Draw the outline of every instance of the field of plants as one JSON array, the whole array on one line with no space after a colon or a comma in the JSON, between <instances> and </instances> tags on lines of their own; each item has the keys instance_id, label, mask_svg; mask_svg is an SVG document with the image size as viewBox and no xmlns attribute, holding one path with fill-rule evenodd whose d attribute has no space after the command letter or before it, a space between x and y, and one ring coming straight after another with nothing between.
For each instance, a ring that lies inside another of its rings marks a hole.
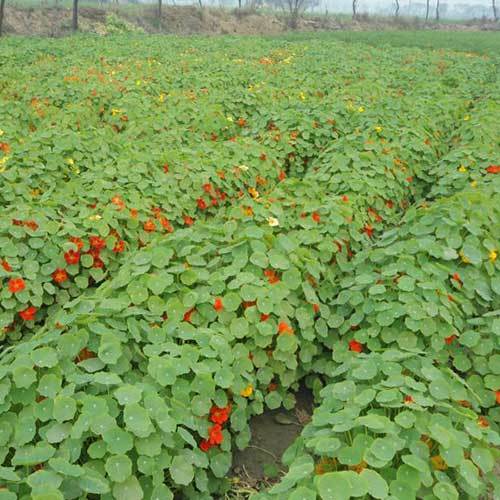
<instances>
[{"instance_id":1,"label":"field of plants","mask_svg":"<svg viewBox=\"0 0 500 500\"><path fill-rule=\"evenodd\" d=\"M313 417L282 458L289 471L270 488L251 494L251 499L340 500L351 498L451 500L500 497L500 480L494 466L500 455L500 84L497 34L476 34L482 53L411 47L410 33L404 43L379 46L339 40L333 36L277 38L76 37L64 40L8 39L0 45L0 493L0 500L116 499L121 500L218 499L230 494L232 453L250 444L250 418L269 409L294 407L297 388L303 383L315 394Z\"/></svg>"}]
</instances>

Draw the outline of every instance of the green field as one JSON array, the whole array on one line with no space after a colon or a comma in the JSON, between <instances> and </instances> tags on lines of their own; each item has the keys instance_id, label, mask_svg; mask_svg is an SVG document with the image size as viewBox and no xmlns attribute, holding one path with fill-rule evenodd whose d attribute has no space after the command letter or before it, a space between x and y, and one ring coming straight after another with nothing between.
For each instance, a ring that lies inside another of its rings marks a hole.
<instances>
[{"instance_id":1,"label":"green field","mask_svg":"<svg viewBox=\"0 0 500 500\"><path fill-rule=\"evenodd\" d=\"M494 472L500 441L500 123L499 40L497 34L420 32L340 33L261 38L245 37L77 36L59 40L7 38L0 44L0 456L0 500L116 499L120 500L217 499L233 492L232 453L250 445L250 417L278 408L293 409L298 386L307 385L316 399L312 418L282 459L288 471L270 487L249 493L251 499L340 500L351 498L451 500L500 496L500 483Z\"/></svg>"}]
</instances>

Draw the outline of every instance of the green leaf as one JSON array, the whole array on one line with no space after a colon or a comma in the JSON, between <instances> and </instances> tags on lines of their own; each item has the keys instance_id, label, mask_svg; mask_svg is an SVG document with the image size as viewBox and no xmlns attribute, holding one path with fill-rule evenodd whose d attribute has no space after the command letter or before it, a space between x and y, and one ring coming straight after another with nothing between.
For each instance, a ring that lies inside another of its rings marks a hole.
<instances>
[{"instance_id":1,"label":"green leaf","mask_svg":"<svg viewBox=\"0 0 500 500\"><path fill-rule=\"evenodd\" d=\"M74 399L70 397L66 396L58 396L54 398L54 404L53 413L54 417L58 422L62 422L70 420L74 417L76 410L76 403Z\"/></svg>"},{"instance_id":2,"label":"green leaf","mask_svg":"<svg viewBox=\"0 0 500 500\"><path fill-rule=\"evenodd\" d=\"M173 458L171 465L169 469L172 480L177 484L182 485L186 485L190 484L194 477L194 469L191 463L188 462L185 457L177 456Z\"/></svg>"},{"instance_id":3,"label":"green leaf","mask_svg":"<svg viewBox=\"0 0 500 500\"><path fill-rule=\"evenodd\" d=\"M110 479L115 482L122 482L126 480L132 473L132 463L128 456L124 455L113 455L107 459L105 465L105 469Z\"/></svg>"},{"instance_id":4,"label":"green leaf","mask_svg":"<svg viewBox=\"0 0 500 500\"><path fill-rule=\"evenodd\" d=\"M368 492L372 497L378 499L382 499L387 498L389 489L386 481L381 475L374 471L370 469L364 469L360 474L367 484Z\"/></svg>"},{"instance_id":5,"label":"green leaf","mask_svg":"<svg viewBox=\"0 0 500 500\"><path fill-rule=\"evenodd\" d=\"M440 500L458 500L459 495L455 487L450 483L443 482L439 482L434 485L433 490L434 495Z\"/></svg>"}]
</instances>

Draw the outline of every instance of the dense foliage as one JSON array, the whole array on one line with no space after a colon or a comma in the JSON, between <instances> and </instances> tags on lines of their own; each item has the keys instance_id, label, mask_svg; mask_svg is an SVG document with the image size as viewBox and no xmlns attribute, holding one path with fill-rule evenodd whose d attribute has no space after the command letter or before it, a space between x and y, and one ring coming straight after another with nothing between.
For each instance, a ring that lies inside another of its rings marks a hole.
<instances>
[{"instance_id":1,"label":"dense foliage","mask_svg":"<svg viewBox=\"0 0 500 500\"><path fill-rule=\"evenodd\" d=\"M277 485L253 498L342 499L351 497L440 499L477 498L500 487L493 470L500 442L500 265L499 86L495 56L411 48L373 48L330 40L118 38L7 42L0 50L0 299L0 500L100 498L167 500L180 490L184 498L209 499L226 490L232 448L249 445L249 418L267 408L293 407L299 382L304 381L314 391L317 405L311 421L283 458L290 470Z\"/></svg>"}]
</instances>

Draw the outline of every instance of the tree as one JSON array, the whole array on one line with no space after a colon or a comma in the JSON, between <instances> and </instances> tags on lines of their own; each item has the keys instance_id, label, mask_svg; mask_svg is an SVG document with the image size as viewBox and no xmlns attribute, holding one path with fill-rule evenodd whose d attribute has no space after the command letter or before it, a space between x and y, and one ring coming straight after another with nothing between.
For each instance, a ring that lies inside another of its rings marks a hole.
<instances>
[{"instance_id":1,"label":"tree","mask_svg":"<svg viewBox=\"0 0 500 500\"><path fill-rule=\"evenodd\" d=\"M399 11L400 7L399 0L395 0L396 4L395 15L395 17L398 17L399 15Z\"/></svg>"},{"instance_id":2,"label":"tree","mask_svg":"<svg viewBox=\"0 0 500 500\"><path fill-rule=\"evenodd\" d=\"M495 0L492 0L492 6L494 22L498 20L498 15L497 13ZM0 22L0 27L1 25L1 20Z\"/></svg>"},{"instance_id":3,"label":"tree","mask_svg":"<svg viewBox=\"0 0 500 500\"><path fill-rule=\"evenodd\" d=\"M430 6L430 0L426 0L426 13L425 20L426 24L428 22Z\"/></svg>"},{"instance_id":4,"label":"tree","mask_svg":"<svg viewBox=\"0 0 500 500\"><path fill-rule=\"evenodd\" d=\"M352 19L355 20L357 16L357 8L358 0L352 0L352 10L353 14L352 15Z\"/></svg>"},{"instance_id":5,"label":"tree","mask_svg":"<svg viewBox=\"0 0 500 500\"><path fill-rule=\"evenodd\" d=\"M73 32L76 32L78 29L78 0L73 0L73 4L72 21L72 28Z\"/></svg>"},{"instance_id":6,"label":"tree","mask_svg":"<svg viewBox=\"0 0 500 500\"><path fill-rule=\"evenodd\" d=\"M158 0L158 14L159 24L161 28L162 11L162 0Z\"/></svg>"},{"instance_id":7,"label":"tree","mask_svg":"<svg viewBox=\"0 0 500 500\"><path fill-rule=\"evenodd\" d=\"M0 36L2 36L2 29L4 14L5 0L0 0Z\"/></svg>"},{"instance_id":8,"label":"tree","mask_svg":"<svg viewBox=\"0 0 500 500\"><path fill-rule=\"evenodd\" d=\"M436 13L435 18L436 22L439 22L440 18L439 14L440 0L437 0L436 3Z\"/></svg>"},{"instance_id":9,"label":"tree","mask_svg":"<svg viewBox=\"0 0 500 500\"><path fill-rule=\"evenodd\" d=\"M299 19L307 8L317 6L318 4L318 0L272 0L269 4L279 7L288 12L289 20L289 24L290 28L295 29L297 28L298 22Z\"/></svg>"}]
</instances>

